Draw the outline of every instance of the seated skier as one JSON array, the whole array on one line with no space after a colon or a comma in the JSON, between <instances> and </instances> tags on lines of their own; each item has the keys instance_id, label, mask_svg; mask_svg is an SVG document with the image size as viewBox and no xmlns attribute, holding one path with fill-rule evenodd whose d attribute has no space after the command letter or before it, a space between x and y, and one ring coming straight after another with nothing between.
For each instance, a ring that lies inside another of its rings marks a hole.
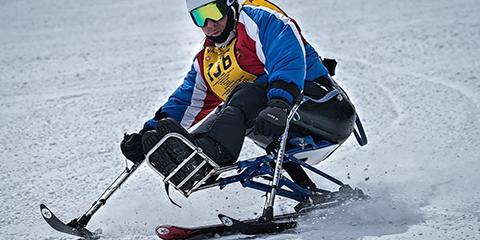
<instances>
[{"instance_id":1,"label":"seated skier","mask_svg":"<svg viewBox=\"0 0 480 240\"><path fill-rule=\"evenodd\" d=\"M310 135L316 140L323 139L338 143L345 141L353 130L355 118L355 109L344 92L330 77L329 72L315 50L303 37L297 23L274 4L265 0L248 0L241 4L235 0L186 0L187 7L195 25L199 27L206 36L202 49L195 57L191 68L183 82L156 113L154 117L146 122L140 132L125 136L121 146L123 154L133 162L143 161L147 152L169 132L179 133L188 139L220 166L231 165L237 160L246 135L257 141L260 146L266 147L283 134L288 113L301 94L318 99L335 89L341 94L323 103L305 102L298 111L302 119L293 123L291 129L298 135ZM150 156L150 160L165 177L192 152L176 139L168 140ZM316 187L300 166L292 164L284 164L284 168L296 184L315 191ZM199 160L190 163L183 168L183 176L187 176L198 164ZM204 121L190 133L186 131L206 117ZM206 171L201 171L194 176L196 180L202 178ZM215 109L214 113L209 115Z\"/></svg>"}]
</instances>

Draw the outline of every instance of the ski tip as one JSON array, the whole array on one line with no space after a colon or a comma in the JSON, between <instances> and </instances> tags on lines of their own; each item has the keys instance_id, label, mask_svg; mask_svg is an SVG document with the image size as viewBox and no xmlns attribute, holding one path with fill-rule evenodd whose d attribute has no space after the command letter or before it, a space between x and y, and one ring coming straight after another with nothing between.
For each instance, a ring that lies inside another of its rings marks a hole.
<instances>
[{"instance_id":1,"label":"ski tip","mask_svg":"<svg viewBox=\"0 0 480 240\"><path fill-rule=\"evenodd\" d=\"M218 214L218 217L222 224L228 227L232 227L233 225L237 220L234 219L228 216L222 214Z\"/></svg>"},{"instance_id":2,"label":"ski tip","mask_svg":"<svg viewBox=\"0 0 480 240\"><path fill-rule=\"evenodd\" d=\"M157 235L160 239L167 240L182 239L186 239L192 236L192 234L196 231L193 231L189 229L176 226L168 225L161 225L156 227L155 231Z\"/></svg>"},{"instance_id":3,"label":"ski tip","mask_svg":"<svg viewBox=\"0 0 480 240\"><path fill-rule=\"evenodd\" d=\"M40 205L40 210L42 215L45 219L49 219L52 218L53 214L46 206L47 205L41 204Z\"/></svg>"}]
</instances>

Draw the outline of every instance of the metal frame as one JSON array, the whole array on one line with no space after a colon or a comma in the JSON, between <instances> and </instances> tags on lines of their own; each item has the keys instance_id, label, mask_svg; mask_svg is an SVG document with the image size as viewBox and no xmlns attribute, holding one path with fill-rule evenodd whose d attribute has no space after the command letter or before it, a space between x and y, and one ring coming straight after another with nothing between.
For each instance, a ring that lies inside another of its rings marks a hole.
<instances>
[{"instance_id":1,"label":"metal frame","mask_svg":"<svg viewBox=\"0 0 480 240\"><path fill-rule=\"evenodd\" d=\"M276 157L272 155L266 155L237 162L236 164L225 167L219 167L215 164L214 168L202 180L198 181L190 191L185 192L180 189L176 188L186 197L195 192L217 187L222 189L231 184L239 182L245 188L250 188L268 193L265 202L264 211L261 218L264 222L273 221L273 205L277 195L300 202L307 200L311 197L318 193L309 190L300 186L282 174L281 164L278 164L279 160L282 163L293 162L339 186L344 186L343 182L335 178L305 162L304 159L300 159L296 157L297 154L323 148L335 147L326 153L323 158L327 157L341 145L341 143L334 143L324 140L315 143L315 146L294 148L284 151L282 155L278 154ZM203 163L211 161L198 147L192 149L192 154L185 160L170 174L166 177L157 170L148 160L152 152L147 153L147 163L153 170L163 177L165 182L171 183L169 179L182 167L190 160L193 155L198 154L205 159ZM207 179L212 176L233 171L236 170L240 173L226 177L222 177L209 184L204 184ZM189 145L189 141L178 134L169 134L159 141L159 145L154 147L156 149L164 143L167 138L175 137L181 139ZM271 162L275 162L275 168L271 167ZM263 183L257 179L264 179ZM269 184L264 182L269 179ZM187 179L194 175L190 174ZM179 185L186 181L184 180Z\"/></svg>"},{"instance_id":2,"label":"metal frame","mask_svg":"<svg viewBox=\"0 0 480 240\"><path fill-rule=\"evenodd\" d=\"M233 170L242 170L240 173L232 176L221 178L210 184L199 187L196 191L204 190L215 187L222 189L228 185L238 182L240 182L243 187L251 188L267 192L271 190L273 186L270 184L265 184L255 180L257 178L261 178L267 176L274 177L274 170L269 164L276 159L271 156L262 156L260 157L254 158L237 162L236 164L228 167L218 169L216 173L224 173ZM338 185L343 185L343 183L300 159L296 158L295 155L302 152L309 151L313 148L320 147L320 148L329 147L337 144L325 141L321 141L314 147L302 149L297 148L289 150L285 153L283 161L285 163L290 161L300 165L306 169L327 179ZM279 179L279 183L277 187L278 195L299 201L305 200L314 194L310 191L301 187L283 175ZM284 186L290 189L282 189L283 186Z\"/></svg>"},{"instance_id":3,"label":"metal frame","mask_svg":"<svg viewBox=\"0 0 480 240\"><path fill-rule=\"evenodd\" d=\"M177 133L171 133L162 138L146 155L147 162L150 167L164 178L164 182L169 182L186 197L197 191L203 190L214 187L220 187L221 190L227 185L237 182L241 183L243 187L251 188L262 191L267 193L263 213L260 219L266 222L272 221L274 216L273 211L274 202L277 195L292 199L301 202L308 199L316 193L300 186L282 175L282 164L289 161L293 162L315 173L340 186L344 185L341 181L315 168L294 156L295 154L315 149L329 147L333 145L339 145L326 155L327 157L341 145L323 140L316 143L314 147L308 148L300 147L286 151L290 122L295 116L300 105L306 101L324 102L338 95L338 91L335 90L321 99L302 98L292 108L287 118L285 130L280 140L280 146L275 156L263 156L248 160L240 161L233 165L221 168L212 160L198 147L191 143L188 139ZM192 149L192 153L171 173L166 177L154 167L149 160L150 155L155 151L168 139L173 137L179 139ZM169 180L197 154L205 160L200 165L179 184L177 186ZM184 191L179 188L186 182L205 164L211 164L212 170L202 179L193 185L192 190ZM218 179L213 184L204 185L205 181L212 176L231 171L233 170L241 170L239 174L232 176ZM268 176L272 177L269 184L262 183L254 180L257 177ZM273 169L270 164L274 160L275 166Z\"/></svg>"}]
</instances>

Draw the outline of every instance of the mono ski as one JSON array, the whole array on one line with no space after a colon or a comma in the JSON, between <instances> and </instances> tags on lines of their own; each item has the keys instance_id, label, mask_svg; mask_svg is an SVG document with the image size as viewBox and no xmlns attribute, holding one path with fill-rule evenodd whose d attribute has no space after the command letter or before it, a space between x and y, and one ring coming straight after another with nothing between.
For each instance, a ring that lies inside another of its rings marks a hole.
<instances>
[{"instance_id":1,"label":"mono ski","mask_svg":"<svg viewBox=\"0 0 480 240\"><path fill-rule=\"evenodd\" d=\"M330 208L346 204L352 201L367 199L368 197L359 189L352 189L349 185L344 185L337 191L333 192L325 191L317 196L307 201L299 203L295 208L296 212L289 213L278 215L273 217L272 221L266 222L262 222L257 219L238 220L234 218L221 214L217 216L222 223L203 226L193 227L184 227L172 225L160 225L156 227L155 231L158 237L163 240L182 239L204 239L219 236L224 236L236 234L254 235L258 234L275 233L290 229L296 227L297 223L295 220L308 213L316 210Z\"/></svg>"}]
</instances>

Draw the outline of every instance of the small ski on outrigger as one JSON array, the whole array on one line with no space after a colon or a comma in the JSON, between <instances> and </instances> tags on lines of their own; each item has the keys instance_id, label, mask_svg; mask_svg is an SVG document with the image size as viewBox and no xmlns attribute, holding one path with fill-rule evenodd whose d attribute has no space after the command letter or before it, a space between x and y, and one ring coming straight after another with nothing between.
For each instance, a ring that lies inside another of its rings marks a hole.
<instances>
[{"instance_id":1,"label":"small ski on outrigger","mask_svg":"<svg viewBox=\"0 0 480 240\"><path fill-rule=\"evenodd\" d=\"M88 211L84 214L77 218L73 219L67 223L65 223L55 216L49 208L44 204L40 204L40 209L42 216L49 225L54 229L60 232L71 235L80 237L84 239L94 240L100 238L101 230L99 229L93 232L87 229L86 227L90 220L93 215L104 205L109 198L133 173L137 169L140 164L135 164L129 168L127 167L101 195L92 205Z\"/></svg>"},{"instance_id":2,"label":"small ski on outrigger","mask_svg":"<svg viewBox=\"0 0 480 240\"><path fill-rule=\"evenodd\" d=\"M80 237L87 239L98 239L99 235L98 237L99 232L92 232L87 229L83 226L77 225L73 225L76 223L72 222L66 224L59 219L43 204L41 204L40 207L41 212L43 217L51 227L60 232Z\"/></svg>"}]
</instances>

